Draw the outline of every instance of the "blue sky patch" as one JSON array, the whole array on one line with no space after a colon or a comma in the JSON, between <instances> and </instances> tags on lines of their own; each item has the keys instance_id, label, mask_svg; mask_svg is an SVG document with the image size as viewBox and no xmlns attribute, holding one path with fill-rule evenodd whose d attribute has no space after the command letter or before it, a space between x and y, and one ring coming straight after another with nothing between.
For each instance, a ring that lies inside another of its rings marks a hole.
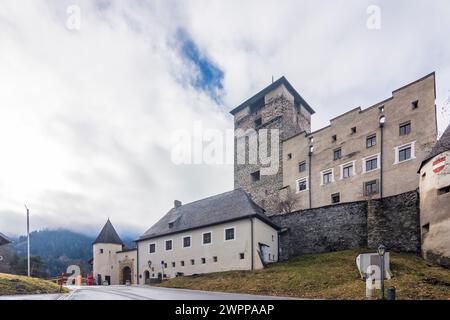
<instances>
[{"instance_id":1,"label":"blue sky patch","mask_svg":"<svg viewBox=\"0 0 450 320\"><path fill-rule=\"evenodd\" d=\"M193 79L191 83L196 89L205 91L215 100L219 102L222 89L223 89L223 83L224 72L202 53L198 47L192 39L184 30L180 29L178 32L177 37L180 42L180 50L183 57L196 66L199 74L191 79Z\"/></svg>"}]
</instances>

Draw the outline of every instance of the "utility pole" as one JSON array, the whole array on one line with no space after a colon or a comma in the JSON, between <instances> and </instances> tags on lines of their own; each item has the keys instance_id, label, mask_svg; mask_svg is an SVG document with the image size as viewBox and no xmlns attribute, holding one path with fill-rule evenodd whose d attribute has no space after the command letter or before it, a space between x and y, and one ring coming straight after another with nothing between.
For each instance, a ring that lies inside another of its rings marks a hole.
<instances>
[{"instance_id":1,"label":"utility pole","mask_svg":"<svg viewBox=\"0 0 450 320\"><path fill-rule=\"evenodd\" d=\"M25 207L27 211L27 261L28 273L28 277L32 276L31 275L31 270L30 253L30 232L29 215L29 210L27 206L25 204Z\"/></svg>"}]
</instances>

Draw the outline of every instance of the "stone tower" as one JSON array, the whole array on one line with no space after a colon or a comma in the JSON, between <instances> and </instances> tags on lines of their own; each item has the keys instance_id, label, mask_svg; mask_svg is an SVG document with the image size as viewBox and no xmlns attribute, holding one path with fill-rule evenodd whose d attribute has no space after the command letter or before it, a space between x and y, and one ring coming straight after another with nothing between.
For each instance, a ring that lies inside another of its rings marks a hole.
<instances>
[{"instance_id":1,"label":"stone tower","mask_svg":"<svg viewBox=\"0 0 450 320\"><path fill-rule=\"evenodd\" d=\"M282 159L282 141L304 131L309 133L311 129L311 115L316 113L291 85L286 78L282 77L234 109L230 112L234 117L234 122L236 133L235 139L234 188L241 188L251 195L252 199L266 210L268 214L279 211L280 194L283 187L283 163L286 159ZM254 144L254 137L259 138L255 148L257 152L257 161L252 161L249 152ZM264 160L264 153L271 155L270 164ZM260 152L263 144L269 146L266 152ZM267 144L261 138L264 134L269 139ZM280 139L273 139L278 129ZM267 167L275 167L275 170L267 170ZM272 150L270 146L274 146L278 150Z\"/></svg>"},{"instance_id":2,"label":"stone tower","mask_svg":"<svg viewBox=\"0 0 450 320\"><path fill-rule=\"evenodd\" d=\"M100 286L105 281L111 284L119 284L119 271L117 265L117 252L121 251L124 247L124 244L117 233L109 219L108 220L93 244L93 273L94 279Z\"/></svg>"}]
</instances>

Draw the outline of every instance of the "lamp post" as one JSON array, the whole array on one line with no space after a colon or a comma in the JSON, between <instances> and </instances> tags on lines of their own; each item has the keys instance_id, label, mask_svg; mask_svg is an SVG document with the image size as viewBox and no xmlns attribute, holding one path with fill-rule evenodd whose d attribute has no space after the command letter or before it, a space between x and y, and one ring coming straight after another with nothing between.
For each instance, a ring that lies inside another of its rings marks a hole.
<instances>
[{"instance_id":1,"label":"lamp post","mask_svg":"<svg viewBox=\"0 0 450 320\"><path fill-rule=\"evenodd\" d=\"M383 151L384 133L384 129L386 118L383 114L379 119L379 125L381 133L380 140L380 197L382 200L383 196Z\"/></svg>"},{"instance_id":2,"label":"lamp post","mask_svg":"<svg viewBox=\"0 0 450 320\"><path fill-rule=\"evenodd\" d=\"M161 277L163 281L164 279L164 261L161 261L162 273L162 277Z\"/></svg>"},{"instance_id":3,"label":"lamp post","mask_svg":"<svg viewBox=\"0 0 450 320\"><path fill-rule=\"evenodd\" d=\"M30 252L30 234L29 225L30 227L29 220L29 210L27 206L25 204L25 206L27 213L27 268L28 272L27 273L29 278L31 275L31 271Z\"/></svg>"},{"instance_id":4,"label":"lamp post","mask_svg":"<svg viewBox=\"0 0 450 320\"><path fill-rule=\"evenodd\" d=\"M309 159L308 168L308 186L309 204L309 208L312 208L312 198L311 183L311 179L312 161L312 155L314 150L314 146L310 144L309 149L308 155Z\"/></svg>"},{"instance_id":5,"label":"lamp post","mask_svg":"<svg viewBox=\"0 0 450 320\"><path fill-rule=\"evenodd\" d=\"M380 257L380 266L381 272L380 276L381 280L380 285L381 298L384 299L384 281L385 277L384 264L384 256L386 251L386 247L382 244L380 244L377 251Z\"/></svg>"}]
</instances>

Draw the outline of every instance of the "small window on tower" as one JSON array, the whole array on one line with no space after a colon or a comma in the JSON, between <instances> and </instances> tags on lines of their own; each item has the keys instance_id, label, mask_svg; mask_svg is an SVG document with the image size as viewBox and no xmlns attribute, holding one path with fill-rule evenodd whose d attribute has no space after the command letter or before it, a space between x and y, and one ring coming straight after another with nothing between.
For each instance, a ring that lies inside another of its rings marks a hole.
<instances>
[{"instance_id":1,"label":"small window on tower","mask_svg":"<svg viewBox=\"0 0 450 320\"><path fill-rule=\"evenodd\" d=\"M287 155L287 159L290 160L292 159L292 153L290 153Z\"/></svg>"},{"instance_id":2,"label":"small window on tower","mask_svg":"<svg viewBox=\"0 0 450 320\"><path fill-rule=\"evenodd\" d=\"M354 128L351 128L351 133L354 134L356 133L356 127L352 127Z\"/></svg>"},{"instance_id":3,"label":"small window on tower","mask_svg":"<svg viewBox=\"0 0 450 320\"><path fill-rule=\"evenodd\" d=\"M419 106L419 101L417 100L413 102L412 103L412 107L413 109L417 109Z\"/></svg>"},{"instance_id":4,"label":"small window on tower","mask_svg":"<svg viewBox=\"0 0 450 320\"><path fill-rule=\"evenodd\" d=\"M335 193L337 194L334 194L331 196L332 200L332 204L336 204L340 203L340 193Z\"/></svg>"},{"instance_id":5,"label":"small window on tower","mask_svg":"<svg viewBox=\"0 0 450 320\"><path fill-rule=\"evenodd\" d=\"M259 170L253 173L251 173L251 177L253 183L254 182L260 181L260 172Z\"/></svg>"},{"instance_id":6,"label":"small window on tower","mask_svg":"<svg viewBox=\"0 0 450 320\"><path fill-rule=\"evenodd\" d=\"M337 140L337 135L333 135L332 138L332 142L336 142Z\"/></svg>"},{"instance_id":7,"label":"small window on tower","mask_svg":"<svg viewBox=\"0 0 450 320\"><path fill-rule=\"evenodd\" d=\"M102 249L100 249L100 254L103 254L104 252L104 250Z\"/></svg>"}]
</instances>

